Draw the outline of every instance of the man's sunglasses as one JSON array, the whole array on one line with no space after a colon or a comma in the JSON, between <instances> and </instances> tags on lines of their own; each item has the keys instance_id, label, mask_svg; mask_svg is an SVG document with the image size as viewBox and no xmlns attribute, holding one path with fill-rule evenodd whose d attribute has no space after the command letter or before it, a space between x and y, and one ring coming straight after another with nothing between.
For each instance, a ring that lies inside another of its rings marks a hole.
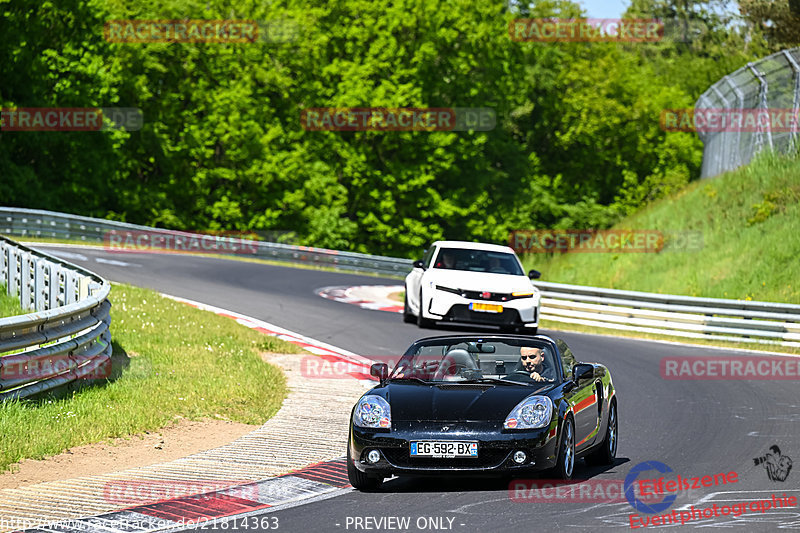
<instances>
[{"instance_id":1,"label":"man's sunglasses","mask_svg":"<svg viewBox=\"0 0 800 533\"><path fill-rule=\"evenodd\" d=\"M521 355L521 359L525 360L526 359L531 358L529 359L533 359L542 355L544 354L538 354L536 355Z\"/></svg>"}]
</instances>

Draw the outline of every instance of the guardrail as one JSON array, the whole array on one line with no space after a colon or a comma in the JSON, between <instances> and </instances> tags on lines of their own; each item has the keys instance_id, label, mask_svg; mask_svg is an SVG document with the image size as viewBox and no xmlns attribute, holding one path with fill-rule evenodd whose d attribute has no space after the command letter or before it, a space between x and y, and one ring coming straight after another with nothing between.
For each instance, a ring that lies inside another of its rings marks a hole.
<instances>
[{"instance_id":1,"label":"guardrail","mask_svg":"<svg viewBox=\"0 0 800 533\"><path fill-rule=\"evenodd\" d=\"M656 294L544 282L535 282L543 294L542 317L547 320L602 328L668 335L678 337L800 347L800 305ZM196 234L155 229L148 227L45 211L5 208L0 208L0 231L23 236L66 238L102 242L107 231L163 232L172 235L203 237ZM255 241L251 241L257 248L256 257L327 266L339 269L390 275L405 275L412 267L412 260Z\"/></svg>"},{"instance_id":2,"label":"guardrail","mask_svg":"<svg viewBox=\"0 0 800 533\"><path fill-rule=\"evenodd\" d=\"M120 222L40 210L9 208L0 208L0 233L22 237L51 238L77 240L89 242L107 242L109 235L131 233L135 235L144 232L151 234L161 234L172 237L196 238L207 237L199 234L162 229ZM365 272L394 275L405 275L411 268L410 260L380 256L261 241L242 240L255 249L254 257L262 259L295 262Z\"/></svg>"},{"instance_id":3,"label":"guardrail","mask_svg":"<svg viewBox=\"0 0 800 533\"><path fill-rule=\"evenodd\" d=\"M34 311L27 314L0 319L0 400L21 398L44 392L81 379L96 377L107 377L111 366L110 303L107 299L110 289L108 282L83 268L32 249L0 236L0 285L5 286L8 294L19 296L23 311Z\"/></svg>"},{"instance_id":4,"label":"guardrail","mask_svg":"<svg viewBox=\"0 0 800 533\"><path fill-rule=\"evenodd\" d=\"M800 347L800 305L726 299L690 297L542 282L535 283L542 293L542 318L553 321L605 328L675 336L687 338L719 340Z\"/></svg>"}]
</instances>

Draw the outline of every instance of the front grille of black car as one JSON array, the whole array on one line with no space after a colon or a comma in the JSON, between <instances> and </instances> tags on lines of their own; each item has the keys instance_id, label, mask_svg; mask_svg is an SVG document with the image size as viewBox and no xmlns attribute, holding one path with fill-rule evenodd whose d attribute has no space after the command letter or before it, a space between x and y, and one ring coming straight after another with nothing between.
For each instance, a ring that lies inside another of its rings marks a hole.
<instances>
[{"instance_id":1,"label":"front grille of black car","mask_svg":"<svg viewBox=\"0 0 800 533\"><path fill-rule=\"evenodd\" d=\"M508 325L521 323L518 311L515 309L504 309L502 313L477 312L471 310L467 305L457 304L452 306L449 312L445 316L444 320L475 322L496 325Z\"/></svg>"},{"instance_id":2,"label":"front grille of black car","mask_svg":"<svg viewBox=\"0 0 800 533\"><path fill-rule=\"evenodd\" d=\"M393 448L381 450L388 461L397 467L420 468L430 468L434 469L439 468L489 468L498 466L504 462L510 453L508 450L498 449L479 449L477 458L411 458L408 448Z\"/></svg>"}]
</instances>

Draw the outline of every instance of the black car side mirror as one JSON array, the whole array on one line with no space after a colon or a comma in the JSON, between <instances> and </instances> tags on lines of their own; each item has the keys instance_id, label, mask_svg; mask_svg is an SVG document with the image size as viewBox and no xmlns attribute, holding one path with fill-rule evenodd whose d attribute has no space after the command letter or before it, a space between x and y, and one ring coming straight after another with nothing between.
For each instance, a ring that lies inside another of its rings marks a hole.
<instances>
[{"instance_id":1,"label":"black car side mirror","mask_svg":"<svg viewBox=\"0 0 800 533\"><path fill-rule=\"evenodd\" d=\"M424 265L421 259L413 262L413 267L416 268L424 269Z\"/></svg>"},{"instance_id":2,"label":"black car side mirror","mask_svg":"<svg viewBox=\"0 0 800 533\"><path fill-rule=\"evenodd\" d=\"M530 270L528 273L528 277L531 279L538 279L541 277L541 273L539 271L535 270Z\"/></svg>"},{"instance_id":3,"label":"black car side mirror","mask_svg":"<svg viewBox=\"0 0 800 533\"><path fill-rule=\"evenodd\" d=\"M573 366L573 381L578 382L582 380L594 377L594 367L590 364L586 364L580 363Z\"/></svg>"},{"instance_id":4,"label":"black car side mirror","mask_svg":"<svg viewBox=\"0 0 800 533\"><path fill-rule=\"evenodd\" d=\"M370 371L370 375L379 379L382 386L388 378L388 365L385 363L375 363L371 365Z\"/></svg>"}]
</instances>

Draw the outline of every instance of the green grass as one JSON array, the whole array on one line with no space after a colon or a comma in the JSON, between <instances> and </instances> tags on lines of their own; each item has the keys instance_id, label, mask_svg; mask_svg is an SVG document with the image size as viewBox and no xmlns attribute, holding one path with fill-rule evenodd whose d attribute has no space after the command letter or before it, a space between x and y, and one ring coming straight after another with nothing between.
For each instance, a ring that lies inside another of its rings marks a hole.
<instances>
[{"instance_id":1,"label":"green grass","mask_svg":"<svg viewBox=\"0 0 800 533\"><path fill-rule=\"evenodd\" d=\"M800 303L800 159L766 154L747 167L714 178L697 181L676 195L653 203L614 227L628 229L652 229L662 231L701 231L704 246L699 252L612 253L528 254L522 257L526 268L535 268L543 273L542 280L592 286L694 296Z\"/></svg>"},{"instance_id":2,"label":"green grass","mask_svg":"<svg viewBox=\"0 0 800 533\"><path fill-rule=\"evenodd\" d=\"M115 284L111 290L113 335L115 359L125 367L119 378L99 386L84 388L61 399L0 402L0 472L24 458L37 459L62 452L70 447L138 434L163 427L179 419L220 419L252 424L261 424L277 412L286 394L285 378L280 370L263 362L258 354L265 351L289 353L301 352L299 348L284 341L255 332L230 320L163 297L150 290Z\"/></svg>"},{"instance_id":3,"label":"green grass","mask_svg":"<svg viewBox=\"0 0 800 533\"><path fill-rule=\"evenodd\" d=\"M20 306L19 298L7 295L6 288L4 285L0 285L0 318L8 317L23 314L23 311Z\"/></svg>"}]
</instances>

